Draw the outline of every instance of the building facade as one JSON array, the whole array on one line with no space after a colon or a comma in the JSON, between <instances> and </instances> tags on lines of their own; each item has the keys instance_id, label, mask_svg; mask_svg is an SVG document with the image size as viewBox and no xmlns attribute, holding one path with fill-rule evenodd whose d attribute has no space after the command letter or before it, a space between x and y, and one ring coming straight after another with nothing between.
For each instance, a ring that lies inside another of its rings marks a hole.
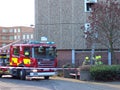
<instances>
[{"instance_id":1,"label":"building facade","mask_svg":"<svg viewBox=\"0 0 120 90\"><path fill-rule=\"evenodd\" d=\"M86 35L84 33L85 31L81 28L85 26L85 30L90 27L90 24L88 22L88 15L90 14L92 5L93 5L99 1L101 0L35 0L35 38L36 40L40 40L40 37L44 36L48 38L49 41L54 41L57 45L58 52L58 56L59 64L62 65L64 65L61 63L67 64L69 61L69 64L81 65L81 63L84 59L85 55L84 56L85 51L88 55L89 56L91 55L90 48L87 48L86 43L86 38L85 40ZM107 60L107 57L104 57L104 59ZM106 54L103 55L107 55L107 51ZM106 62L108 61L104 61Z\"/></svg>"},{"instance_id":2,"label":"building facade","mask_svg":"<svg viewBox=\"0 0 120 90\"><path fill-rule=\"evenodd\" d=\"M84 24L86 21L86 13L84 13L84 2L81 1L83 0L35 0L35 21L36 39L38 39L39 40L41 36L46 36L48 39L49 40L56 42L58 49L81 49L86 48L85 43L83 36L83 32L84 32L81 28Z\"/></svg>"},{"instance_id":3,"label":"building facade","mask_svg":"<svg viewBox=\"0 0 120 90\"><path fill-rule=\"evenodd\" d=\"M14 27L0 27L0 47L4 46L18 40L25 40L23 41L33 40L34 38L34 33L33 35L34 29L32 27L18 26Z\"/></svg>"}]
</instances>

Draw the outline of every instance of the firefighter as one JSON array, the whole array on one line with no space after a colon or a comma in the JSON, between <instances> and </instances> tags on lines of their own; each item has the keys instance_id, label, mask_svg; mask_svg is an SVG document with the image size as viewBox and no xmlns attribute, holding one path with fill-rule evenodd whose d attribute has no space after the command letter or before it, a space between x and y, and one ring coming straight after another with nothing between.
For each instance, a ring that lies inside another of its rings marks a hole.
<instances>
[{"instance_id":1,"label":"firefighter","mask_svg":"<svg viewBox=\"0 0 120 90\"><path fill-rule=\"evenodd\" d=\"M102 65L103 63L101 60L102 56L98 55L100 56L95 56L95 65Z\"/></svg>"},{"instance_id":2,"label":"firefighter","mask_svg":"<svg viewBox=\"0 0 120 90\"><path fill-rule=\"evenodd\" d=\"M90 64L90 60L88 56L86 56L84 62L83 60L83 65L89 65Z\"/></svg>"},{"instance_id":3,"label":"firefighter","mask_svg":"<svg viewBox=\"0 0 120 90\"><path fill-rule=\"evenodd\" d=\"M27 56L29 56L29 51L25 51L24 55Z\"/></svg>"}]
</instances>

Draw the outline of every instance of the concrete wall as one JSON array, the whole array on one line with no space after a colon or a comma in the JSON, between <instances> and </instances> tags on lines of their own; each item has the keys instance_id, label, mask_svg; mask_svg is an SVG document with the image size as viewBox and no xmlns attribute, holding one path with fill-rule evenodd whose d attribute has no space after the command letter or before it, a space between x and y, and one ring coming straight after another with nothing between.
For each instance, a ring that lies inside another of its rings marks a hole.
<instances>
[{"instance_id":1,"label":"concrete wall","mask_svg":"<svg viewBox=\"0 0 120 90\"><path fill-rule=\"evenodd\" d=\"M42 36L46 36L47 37L49 41L53 41L57 44L58 54L59 66L61 66L68 63L69 64L71 64L72 58L72 50L85 49L87 48L86 43L86 41L84 37L84 33L83 29L80 28L84 26L84 24L88 22L87 18L90 13L89 12L85 12L85 0L35 0L35 39L39 41ZM76 66L81 65L81 64L83 61L85 56L88 55L90 56L91 53L89 52L78 52L80 53L75 53L75 62ZM104 58L104 62L107 63L107 53L100 53L102 54ZM97 1L102 1L100 0L99 0ZM90 47L91 49L91 46Z\"/></svg>"},{"instance_id":2,"label":"concrete wall","mask_svg":"<svg viewBox=\"0 0 120 90\"><path fill-rule=\"evenodd\" d=\"M84 0L35 0L35 19L35 27L36 35L35 35L37 40L41 40L40 39L41 36L45 36L47 37L49 41L53 41L56 42L58 49L81 49L86 48L85 43L85 41L83 37L83 30L80 28L85 25L84 24L86 20L85 16L87 15L84 12Z\"/></svg>"}]
</instances>

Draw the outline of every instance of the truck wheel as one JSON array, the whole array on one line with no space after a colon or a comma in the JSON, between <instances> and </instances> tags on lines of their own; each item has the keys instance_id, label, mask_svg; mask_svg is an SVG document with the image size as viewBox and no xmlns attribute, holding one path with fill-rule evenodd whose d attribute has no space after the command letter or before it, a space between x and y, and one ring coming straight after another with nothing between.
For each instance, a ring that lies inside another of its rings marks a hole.
<instances>
[{"instance_id":1,"label":"truck wheel","mask_svg":"<svg viewBox=\"0 0 120 90\"><path fill-rule=\"evenodd\" d=\"M17 68L17 73L16 78L19 79L20 79L20 71L22 70L18 69Z\"/></svg>"},{"instance_id":2,"label":"truck wheel","mask_svg":"<svg viewBox=\"0 0 120 90\"><path fill-rule=\"evenodd\" d=\"M22 70L17 69L16 74L12 76L14 79L20 79L20 71Z\"/></svg>"},{"instance_id":3,"label":"truck wheel","mask_svg":"<svg viewBox=\"0 0 120 90\"><path fill-rule=\"evenodd\" d=\"M0 74L0 79L2 76L2 74Z\"/></svg>"},{"instance_id":4,"label":"truck wheel","mask_svg":"<svg viewBox=\"0 0 120 90\"><path fill-rule=\"evenodd\" d=\"M20 72L20 78L21 80L25 80L26 78L26 73L25 69L22 69Z\"/></svg>"},{"instance_id":5,"label":"truck wheel","mask_svg":"<svg viewBox=\"0 0 120 90\"><path fill-rule=\"evenodd\" d=\"M49 76L44 76L44 79L49 79Z\"/></svg>"}]
</instances>

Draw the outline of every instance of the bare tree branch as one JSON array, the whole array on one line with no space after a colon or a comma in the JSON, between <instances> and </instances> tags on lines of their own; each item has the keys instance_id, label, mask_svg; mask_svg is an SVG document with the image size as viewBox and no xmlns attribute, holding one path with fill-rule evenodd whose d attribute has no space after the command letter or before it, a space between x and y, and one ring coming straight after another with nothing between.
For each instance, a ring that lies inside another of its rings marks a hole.
<instances>
[{"instance_id":1,"label":"bare tree branch","mask_svg":"<svg viewBox=\"0 0 120 90\"><path fill-rule=\"evenodd\" d=\"M89 15L89 20L91 24L91 31L92 32L88 33L88 39L91 43L92 42L95 40L97 41L95 42L102 43L100 44L110 49L110 51L112 51L113 53L114 49L118 48L116 49L120 48L119 46L120 44L120 38L119 40L120 36L120 3L118 2L116 1L118 0L105 0L107 1L102 1L97 3L92 7L92 11L90 17ZM95 39L95 34L98 34L96 38L98 39Z\"/></svg>"}]
</instances>

